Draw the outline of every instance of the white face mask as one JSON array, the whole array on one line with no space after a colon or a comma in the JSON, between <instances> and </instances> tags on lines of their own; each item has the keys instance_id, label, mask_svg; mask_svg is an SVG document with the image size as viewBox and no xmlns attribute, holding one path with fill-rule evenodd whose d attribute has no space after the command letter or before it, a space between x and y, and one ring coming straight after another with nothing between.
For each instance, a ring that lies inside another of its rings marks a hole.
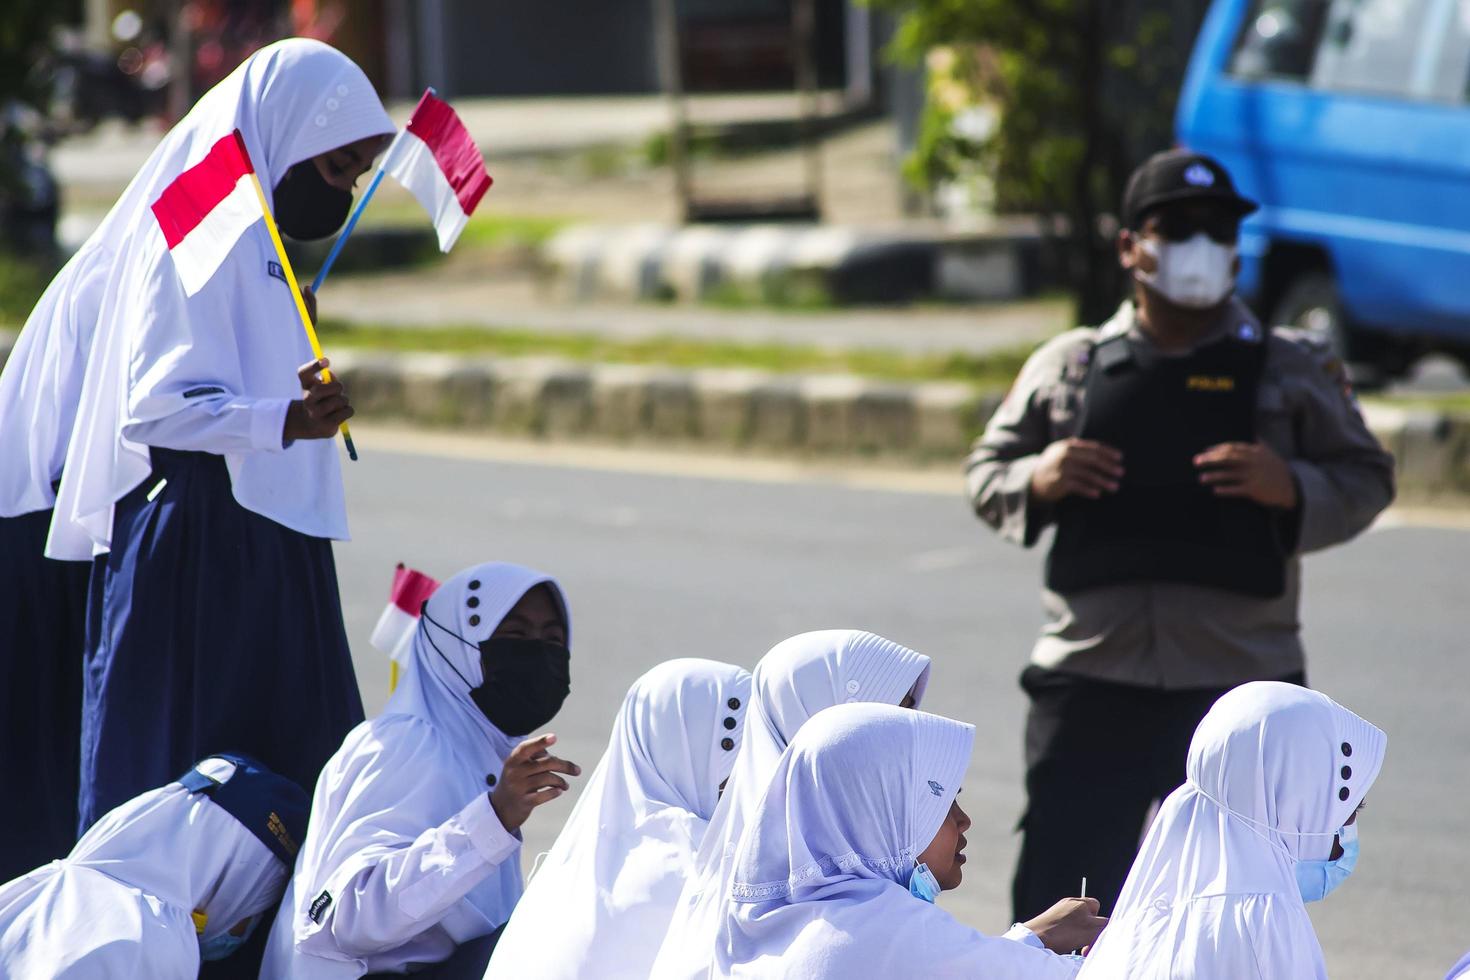
<instances>
[{"instance_id":1,"label":"white face mask","mask_svg":"<svg viewBox=\"0 0 1470 980\"><path fill-rule=\"evenodd\" d=\"M1139 247L1155 260L1155 271L1151 273L1135 268L1137 278L1177 305L1190 308L1203 309L1217 305L1231 292L1234 282L1235 247L1218 244L1204 232L1199 232L1184 242L1167 242L1162 245L1153 238L1140 238Z\"/></svg>"}]
</instances>

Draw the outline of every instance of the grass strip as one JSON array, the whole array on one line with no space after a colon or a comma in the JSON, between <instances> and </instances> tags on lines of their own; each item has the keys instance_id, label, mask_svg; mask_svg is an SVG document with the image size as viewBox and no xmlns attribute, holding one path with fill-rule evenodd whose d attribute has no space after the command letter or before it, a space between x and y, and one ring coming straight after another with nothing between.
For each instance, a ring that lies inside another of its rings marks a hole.
<instances>
[{"instance_id":1,"label":"grass strip","mask_svg":"<svg viewBox=\"0 0 1470 980\"><path fill-rule=\"evenodd\" d=\"M1009 348L989 354L912 355L878 350L833 351L812 346L763 343L753 344L657 336L644 339L619 339L590 334L554 334L523 330L488 329L476 326L410 328L326 319L318 327L326 348L353 348L395 352L421 351L511 357L540 355L561 357L574 361L652 364L681 368L741 368L786 373L844 373L898 381L961 381L987 388L1008 387L1032 348Z\"/></svg>"}]
</instances>

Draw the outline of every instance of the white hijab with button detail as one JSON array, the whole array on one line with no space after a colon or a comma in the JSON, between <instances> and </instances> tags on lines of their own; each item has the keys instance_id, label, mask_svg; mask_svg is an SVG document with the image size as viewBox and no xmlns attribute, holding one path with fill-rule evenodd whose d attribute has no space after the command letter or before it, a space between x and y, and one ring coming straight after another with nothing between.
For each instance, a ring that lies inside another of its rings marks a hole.
<instances>
[{"instance_id":1,"label":"white hijab with button detail","mask_svg":"<svg viewBox=\"0 0 1470 980\"><path fill-rule=\"evenodd\" d=\"M1195 731L1188 756L1187 781L1165 800L1136 858L1108 926L1087 959L1080 977L1138 980L1171 980L1176 977L1227 977L1233 980L1327 980L1321 950L1295 879L1296 862L1328 859L1336 832L1348 821L1379 775L1388 742L1382 731L1321 693L1281 682L1253 682L1234 689L1218 700Z\"/></svg>"},{"instance_id":2,"label":"white hijab with button detail","mask_svg":"<svg viewBox=\"0 0 1470 980\"><path fill-rule=\"evenodd\" d=\"M512 980L533 975L540 980L570 980L595 976L604 980L646 980L719 796L719 787L735 765L752 677L742 668L703 659L675 659L652 669L632 685L614 722L609 745L551 851L535 873L496 948L486 980Z\"/></svg>"},{"instance_id":3,"label":"white hijab with button detail","mask_svg":"<svg viewBox=\"0 0 1470 980\"><path fill-rule=\"evenodd\" d=\"M985 936L910 893L907 886L917 857L939 832L967 769L973 747L973 725L883 704L843 704L819 713L796 734L780 760L740 840L715 944L714 978L845 980L852 978L911 978L967 980L1061 980L1075 975L1076 966L1050 952L1007 939Z\"/></svg>"},{"instance_id":4,"label":"white hijab with button detail","mask_svg":"<svg viewBox=\"0 0 1470 980\"><path fill-rule=\"evenodd\" d=\"M313 798L308 832L270 942L283 952L320 928L309 916L312 900L323 893L339 894L343 886L387 851L417 839L425 830L442 825L488 789L487 777L498 777L505 757L520 740L493 726L468 694L484 680L478 647L528 592L543 584L551 590L571 640L571 625L564 594L552 576L512 563L487 563L462 571L443 583L428 600L399 683L382 714L356 727L321 772ZM440 926L457 944L485 935L506 922L524 890L518 852L467 893L451 915L439 923L425 922L425 930Z\"/></svg>"},{"instance_id":5,"label":"white hijab with button detail","mask_svg":"<svg viewBox=\"0 0 1470 980\"><path fill-rule=\"evenodd\" d=\"M870 702L897 705L912 689L916 705L921 702L929 678L930 658L873 633L857 630L827 630L801 634L778 643L755 667L745 738L730 779L699 849L695 872L685 887L652 974L656 980L691 980L708 976L714 943L733 866L735 845L760 800L786 746L804 724L821 710L843 703Z\"/></svg>"},{"instance_id":6,"label":"white hijab with button detail","mask_svg":"<svg viewBox=\"0 0 1470 980\"><path fill-rule=\"evenodd\" d=\"M295 369L313 358L288 287L268 269L277 256L262 221L247 230L206 286L186 298L151 207L165 188L235 129L240 130L266 196L292 165L357 140L395 130L365 74L346 55L318 41L296 38L271 44L257 52L206 94L160 143L80 253L62 272L26 326L37 346L35 358L70 372L49 391L31 391L32 407L71 397L78 403L70 434L45 426L40 436L69 440L47 554L54 558L87 560L111 547L112 505L150 474L149 447L129 437L130 428L166 418L212 390L236 405L272 403L253 417L258 445L223 451L236 500L244 507L304 534L345 540L348 528L336 447L332 440L302 440L282 450L279 432L286 402L301 396ZM31 445L31 482L50 481L54 465L48 445ZM0 401L1 432L9 433L27 408ZM75 365L85 363L85 374L76 393ZM76 346L85 342L91 348L80 358ZM46 503L37 488L29 502Z\"/></svg>"}]
</instances>

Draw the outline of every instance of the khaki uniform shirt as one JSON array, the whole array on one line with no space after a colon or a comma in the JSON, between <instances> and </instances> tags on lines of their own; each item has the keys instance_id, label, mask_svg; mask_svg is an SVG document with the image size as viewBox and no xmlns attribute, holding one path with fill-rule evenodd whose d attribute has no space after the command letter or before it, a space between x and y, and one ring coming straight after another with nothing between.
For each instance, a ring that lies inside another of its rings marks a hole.
<instances>
[{"instance_id":1,"label":"khaki uniform shirt","mask_svg":"<svg viewBox=\"0 0 1470 980\"><path fill-rule=\"evenodd\" d=\"M1299 631L1300 555L1344 542L1364 530L1394 497L1393 460L1367 429L1348 388L1340 365L1324 348L1298 331L1279 329L1272 331L1258 391L1257 436L1291 464L1299 493L1297 552L1288 558L1286 592L1277 599L1259 599L1212 587L1173 583L1127 582L1066 594L1043 590L1046 622L1031 654L1034 664L1096 679L1155 688L1178 689L1230 686L1252 680L1279 678L1304 669ZM1135 325L1134 307L1129 301L1101 328L1072 330L1045 344L1031 356L967 460L967 486L976 514L1006 539L1030 548L1053 518L1050 506L1031 499L1030 479L1040 453L1051 443L1077 434L1091 348L1097 341L1124 331L1135 345L1151 345ZM1202 345L1256 318L1241 304L1234 302Z\"/></svg>"}]
</instances>

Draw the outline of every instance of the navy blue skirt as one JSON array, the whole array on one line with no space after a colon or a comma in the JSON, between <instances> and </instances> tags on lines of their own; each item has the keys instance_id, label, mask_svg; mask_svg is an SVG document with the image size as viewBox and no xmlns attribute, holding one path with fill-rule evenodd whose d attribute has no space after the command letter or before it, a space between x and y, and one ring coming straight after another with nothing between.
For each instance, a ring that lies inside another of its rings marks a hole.
<instances>
[{"instance_id":1,"label":"navy blue skirt","mask_svg":"<svg viewBox=\"0 0 1470 980\"><path fill-rule=\"evenodd\" d=\"M245 752L312 793L319 771L364 714L345 633L330 541L298 533L242 507L233 497L226 463L219 455L152 448L153 474L115 505L111 551L94 562L89 590L82 725L79 825L83 830L112 808L138 794L168 782L203 755L221 751Z\"/></svg>"},{"instance_id":2,"label":"navy blue skirt","mask_svg":"<svg viewBox=\"0 0 1470 980\"><path fill-rule=\"evenodd\" d=\"M53 512L46 510L0 520L0 783L8 802L0 808L0 881L7 881L66 854L75 842L83 652L89 565L85 562L57 562L42 556Z\"/></svg>"}]
</instances>

